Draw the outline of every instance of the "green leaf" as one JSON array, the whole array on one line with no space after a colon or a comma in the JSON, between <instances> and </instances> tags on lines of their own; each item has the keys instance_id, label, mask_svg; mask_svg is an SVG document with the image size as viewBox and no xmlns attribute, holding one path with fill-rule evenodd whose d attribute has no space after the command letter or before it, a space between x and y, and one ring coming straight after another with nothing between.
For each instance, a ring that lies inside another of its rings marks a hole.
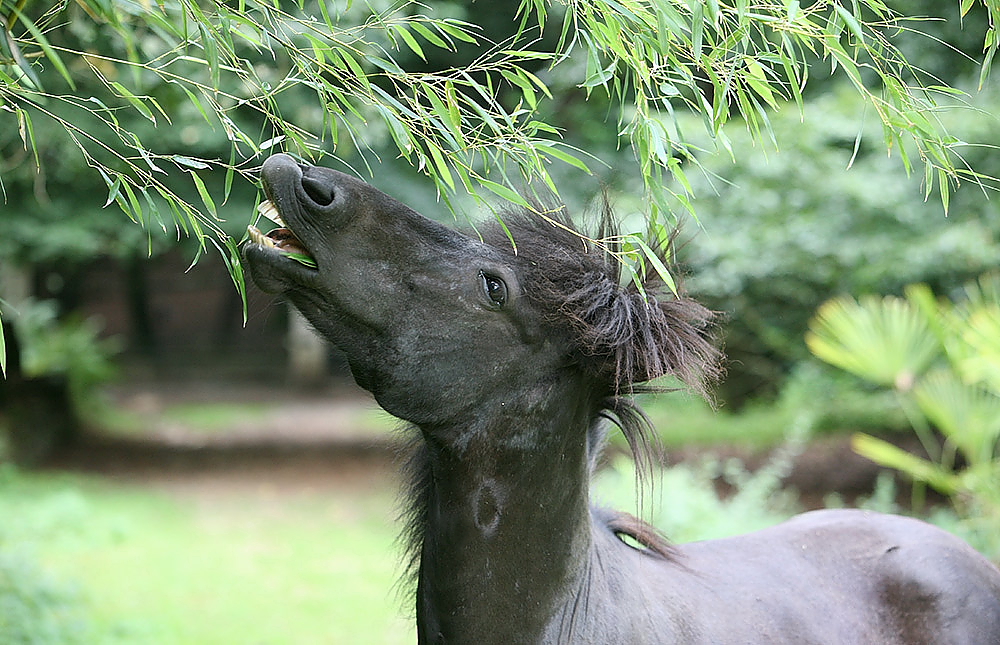
<instances>
[{"instance_id":1,"label":"green leaf","mask_svg":"<svg viewBox=\"0 0 1000 645\"><path fill-rule=\"evenodd\" d=\"M447 19L435 22L435 26L443 32L456 39L470 44L478 44L478 39L470 32L474 30L479 30L478 26L471 23L455 19Z\"/></svg>"},{"instance_id":2,"label":"green leaf","mask_svg":"<svg viewBox=\"0 0 1000 645\"><path fill-rule=\"evenodd\" d=\"M313 257L306 254L291 252L284 252L285 256L305 266L312 268L318 268L318 265Z\"/></svg>"},{"instance_id":3,"label":"green leaf","mask_svg":"<svg viewBox=\"0 0 1000 645\"><path fill-rule=\"evenodd\" d=\"M831 3L834 10L841 18L847 26L850 32L854 35L857 40L857 44L861 44L865 42L865 37L861 26L853 14L837 2Z\"/></svg>"},{"instance_id":4,"label":"green leaf","mask_svg":"<svg viewBox=\"0 0 1000 645\"><path fill-rule=\"evenodd\" d=\"M996 394L1000 396L1000 301L975 307L967 316L961 338L968 350L966 356L956 365L964 377L973 382L983 383Z\"/></svg>"},{"instance_id":5,"label":"green leaf","mask_svg":"<svg viewBox=\"0 0 1000 645\"><path fill-rule=\"evenodd\" d=\"M31 65L24 56L17 42L7 29L5 24L0 21L0 53L16 62L17 69L26 77L35 88L41 88L41 82ZM11 79L10 84L13 85L17 82Z\"/></svg>"},{"instance_id":6,"label":"green leaf","mask_svg":"<svg viewBox=\"0 0 1000 645\"><path fill-rule=\"evenodd\" d=\"M960 482L957 476L945 469L939 465L905 451L883 440L861 433L852 436L851 444L853 449L859 454L883 466L899 470L915 480L925 482L939 491L947 495L952 495L958 492L960 488Z\"/></svg>"},{"instance_id":7,"label":"green leaf","mask_svg":"<svg viewBox=\"0 0 1000 645\"><path fill-rule=\"evenodd\" d=\"M412 21L407 24L416 32L417 32L426 40L438 48L448 50L452 50L448 43L419 21Z\"/></svg>"},{"instance_id":8,"label":"green leaf","mask_svg":"<svg viewBox=\"0 0 1000 645\"><path fill-rule=\"evenodd\" d=\"M69 72L58 53L54 50L42 31L16 7L11 7L11 12L16 16L29 32L42 50L45 56L73 90L77 90L75 84Z\"/></svg>"},{"instance_id":9,"label":"green leaf","mask_svg":"<svg viewBox=\"0 0 1000 645\"><path fill-rule=\"evenodd\" d=\"M921 380L914 392L917 403L930 422L935 426L955 445L962 451L971 466L991 462L1000 434L1000 398L977 385L964 383L952 370L942 369L931 373Z\"/></svg>"},{"instance_id":10,"label":"green leaf","mask_svg":"<svg viewBox=\"0 0 1000 645\"><path fill-rule=\"evenodd\" d=\"M39 147L34 133L33 122L29 114L26 110L19 108L15 108L18 119L18 126L20 138L26 149L30 149L33 153L36 167L41 168L39 157Z\"/></svg>"},{"instance_id":11,"label":"green leaf","mask_svg":"<svg viewBox=\"0 0 1000 645\"><path fill-rule=\"evenodd\" d=\"M410 50L423 60L426 61L426 57L421 46L404 24L395 23L391 25L392 30L399 35Z\"/></svg>"},{"instance_id":12,"label":"green leaf","mask_svg":"<svg viewBox=\"0 0 1000 645\"><path fill-rule=\"evenodd\" d=\"M215 203L200 176L192 169L189 173L204 204L213 217L218 219L218 215Z\"/></svg>"},{"instance_id":13,"label":"green leaf","mask_svg":"<svg viewBox=\"0 0 1000 645\"><path fill-rule=\"evenodd\" d=\"M480 184L495 194L510 202L517 204L530 209L530 205L524 197L509 187L480 177L478 180Z\"/></svg>"},{"instance_id":14,"label":"green leaf","mask_svg":"<svg viewBox=\"0 0 1000 645\"><path fill-rule=\"evenodd\" d=\"M116 92L116 93L127 101L147 119L155 125L156 120L150 109L144 104L142 100L120 83L115 81L110 81L110 85Z\"/></svg>"},{"instance_id":15,"label":"green leaf","mask_svg":"<svg viewBox=\"0 0 1000 645\"><path fill-rule=\"evenodd\" d=\"M673 293L678 294L675 281L669 270L656 252L650 247L638 236L629 236L629 241L639 248L643 253L644 257L652 264L658 275Z\"/></svg>"},{"instance_id":16,"label":"green leaf","mask_svg":"<svg viewBox=\"0 0 1000 645\"><path fill-rule=\"evenodd\" d=\"M0 374L6 379L6 368L7 364L6 353L6 348L4 336L5 336L2 325L2 312L0 312Z\"/></svg>"},{"instance_id":17,"label":"green leaf","mask_svg":"<svg viewBox=\"0 0 1000 645\"><path fill-rule=\"evenodd\" d=\"M522 96L532 109L537 108L537 99L535 93L535 88L532 82L521 74L519 71L505 70L500 70L502 76L515 86L519 87L522 91Z\"/></svg>"},{"instance_id":18,"label":"green leaf","mask_svg":"<svg viewBox=\"0 0 1000 645\"><path fill-rule=\"evenodd\" d=\"M578 169L588 174L592 174L590 168L579 158L558 148L556 142L539 142L539 152L545 155L553 157Z\"/></svg>"},{"instance_id":19,"label":"green leaf","mask_svg":"<svg viewBox=\"0 0 1000 645\"><path fill-rule=\"evenodd\" d=\"M198 170L206 170L210 168L209 164L206 163L197 159L181 155L173 155L169 158L179 165Z\"/></svg>"},{"instance_id":20,"label":"green leaf","mask_svg":"<svg viewBox=\"0 0 1000 645\"><path fill-rule=\"evenodd\" d=\"M455 183L447 163L444 158L439 148L431 142L428 142L428 149L437 170L437 176L443 180L453 192L455 189Z\"/></svg>"}]
</instances>

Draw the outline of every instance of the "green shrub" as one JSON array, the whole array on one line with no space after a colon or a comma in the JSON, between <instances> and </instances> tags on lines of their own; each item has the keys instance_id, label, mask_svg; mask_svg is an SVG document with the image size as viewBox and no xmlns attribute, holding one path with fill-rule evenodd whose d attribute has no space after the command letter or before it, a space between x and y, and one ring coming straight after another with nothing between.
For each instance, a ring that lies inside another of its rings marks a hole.
<instances>
[{"instance_id":1,"label":"green shrub","mask_svg":"<svg viewBox=\"0 0 1000 645\"><path fill-rule=\"evenodd\" d=\"M944 294L993 266L1000 255L1000 216L996 202L972 186L954 193L947 218L933 199L927 200L916 179L908 176L898 159L888 158L879 148L882 133L870 121L865 128L864 108L851 94L833 87L829 93L804 105L805 118L795 106L785 106L769 117L780 151L765 149L748 134L729 132L731 151L697 156L705 174L689 172L698 200L698 212L705 225L679 253L691 274L687 283L692 295L724 314L725 347L730 360L727 379L719 394L733 408L756 395L776 395L795 364L811 358L802 341L810 317L822 302L839 293L899 293L906 284L923 281ZM955 133L967 140L996 140L1000 135L996 120L976 118L967 113L956 115ZM963 149L978 169L991 172L996 163L990 150ZM974 98L977 107L994 114L1000 100L993 92ZM710 151L717 146L706 140L704 147Z\"/></svg>"},{"instance_id":2,"label":"green shrub","mask_svg":"<svg viewBox=\"0 0 1000 645\"><path fill-rule=\"evenodd\" d=\"M100 339L100 327L94 320L75 317L59 319L56 302L43 300L27 300L18 305L16 316L12 318L16 326L21 346L21 371L25 377L35 377L59 375L67 377L74 400L81 404L96 386L110 379L115 372L111 358L120 350L116 340Z\"/></svg>"},{"instance_id":3,"label":"green shrub","mask_svg":"<svg viewBox=\"0 0 1000 645\"><path fill-rule=\"evenodd\" d=\"M699 463L682 463L656 471L651 481L637 485L635 467L631 460L621 457L598 474L595 481L595 498L598 503L634 512L660 529L674 542L684 542L725 537L761 529L781 522L801 511L796 491L782 488L782 479L790 470L793 460L804 446L799 427L764 467L752 473L737 459L707 459ZM733 494L721 495L717 487L719 480L732 487Z\"/></svg>"}]
</instances>

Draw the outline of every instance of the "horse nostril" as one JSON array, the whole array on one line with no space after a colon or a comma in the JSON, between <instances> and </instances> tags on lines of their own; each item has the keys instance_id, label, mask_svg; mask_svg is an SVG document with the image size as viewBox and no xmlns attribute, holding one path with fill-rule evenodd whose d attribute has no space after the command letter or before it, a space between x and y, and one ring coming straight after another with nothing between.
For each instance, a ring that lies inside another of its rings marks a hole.
<instances>
[{"instance_id":1,"label":"horse nostril","mask_svg":"<svg viewBox=\"0 0 1000 645\"><path fill-rule=\"evenodd\" d=\"M321 206L328 206L335 200L335 191L332 185L319 179L305 176L302 179L302 184L306 193L313 201Z\"/></svg>"}]
</instances>

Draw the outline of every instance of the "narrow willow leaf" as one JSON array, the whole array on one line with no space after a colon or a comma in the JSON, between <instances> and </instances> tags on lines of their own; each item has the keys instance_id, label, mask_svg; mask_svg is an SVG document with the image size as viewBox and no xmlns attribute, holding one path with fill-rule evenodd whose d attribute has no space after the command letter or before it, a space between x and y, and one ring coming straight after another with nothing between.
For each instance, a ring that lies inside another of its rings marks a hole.
<instances>
[{"instance_id":1,"label":"narrow willow leaf","mask_svg":"<svg viewBox=\"0 0 1000 645\"><path fill-rule=\"evenodd\" d=\"M428 142L428 149L435 165L437 169L437 176L441 178L453 192L455 189L455 185L454 180L447 163L444 158L439 148L431 142Z\"/></svg>"},{"instance_id":2,"label":"narrow willow leaf","mask_svg":"<svg viewBox=\"0 0 1000 645\"><path fill-rule=\"evenodd\" d=\"M226 168L226 173L224 183L224 192L223 203L227 203L230 196L234 178L236 174L236 167L237 161L236 152L236 148L231 146L230 151L230 158L229 163Z\"/></svg>"},{"instance_id":3,"label":"narrow willow leaf","mask_svg":"<svg viewBox=\"0 0 1000 645\"><path fill-rule=\"evenodd\" d=\"M532 208L524 197L509 187L480 177L478 180L480 184L495 194L510 202L517 204L526 208Z\"/></svg>"},{"instance_id":4,"label":"narrow willow leaf","mask_svg":"<svg viewBox=\"0 0 1000 645\"><path fill-rule=\"evenodd\" d=\"M156 119L151 110L144 104L142 100L120 83L116 81L110 81L110 85L118 95L126 100L148 120L155 125Z\"/></svg>"},{"instance_id":5,"label":"narrow willow leaf","mask_svg":"<svg viewBox=\"0 0 1000 645\"><path fill-rule=\"evenodd\" d=\"M448 43L422 23L418 21L412 21L407 24L416 32L417 32L426 40L438 48L450 51L454 49Z\"/></svg>"},{"instance_id":6,"label":"narrow willow leaf","mask_svg":"<svg viewBox=\"0 0 1000 645\"><path fill-rule=\"evenodd\" d=\"M204 204L213 217L218 219L218 215L215 203L201 178L194 170L188 171Z\"/></svg>"},{"instance_id":7,"label":"narrow willow leaf","mask_svg":"<svg viewBox=\"0 0 1000 645\"><path fill-rule=\"evenodd\" d=\"M522 96L532 109L537 108L537 98L535 92L535 88L531 81L517 72L509 70L501 70L501 75L511 83L521 89Z\"/></svg>"},{"instance_id":8,"label":"narrow willow leaf","mask_svg":"<svg viewBox=\"0 0 1000 645\"><path fill-rule=\"evenodd\" d=\"M201 42L203 50L205 54L205 60L209 68L213 87L219 87L221 84L221 72L219 58L217 41L214 34L211 33L206 25L208 19L204 17L204 22L199 21L198 26L201 36Z\"/></svg>"},{"instance_id":9,"label":"narrow willow leaf","mask_svg":"<svg viewBox=\"0 0 1000 645\"><path fill-rule=\"evenodd\" d=\"M141 205L137 198L133 189L127 179L121 182L120 188L125 194L123 199L120 194L116 200L133 222L146 226L145 215Z\"/></svg>"},{"instance_id":10,"label":"narrow willow leaf","mask_svg":"<svg viewBox=\"0 0 1000 645\"><path fill-rule=\"evenodd\" d=\"M111 179L101 167L99 170L102 176L109 187L108 198L104 206L105 208L118 198L120 191L122 180L121 174L116 174L114 180Z\"/></svg>"},{"instance_id":11,"label":"narrow willow leaf","mask_svg":"<svg viewBox=\"0 0 1000 645\"><path fill-rule=\"evenodd\" d=\"M410 50L414 53L422 60L426 61L426 57L424 53L423 49L419 43L407 29L406 25L396 23L391 25L392 31L399 35Z\"/></svg>"},{"instance_id":12,"label":"narrow willow leaf","mask_svg":"<svg viewBox=\"0 0 1000 645\"><path fill-rule=\"evenodd\" d=\"M175 85L181 88L187 96L189 101L198 111L209 125L214 125L212 118L209 116L209 112L206 110L197 96L182 84L174 81L174 85Z\"/></svg>"},{"instance_id":13,"label":"narrow willow leaf","mask_svg":"<svg viewBox=\"0 0 1000 645\"><path fill-rule=\"evenodd\" d=\"M45 56L73 90L77 90L75 84L67 68L58 54L49 42L42 31L16 7L11 7L10 10L20 21L31 34L43 52Z\"/></svg>"},{"instance_id":14,"label":"narrow willow leaf","mask_svg":"<svg viewBox=\"0 0 1000 645\"><path fill-rule=\"evenodd\" d=\"M676 283L669 270L657 253L650 247L638 236L632 236L629 240L641 250L646 260L650 262L659 277L674 295L678 295Z\"/></svg>"},{"instance_id":15,"label":"narrow willow leaf","mask_svg":"<svg viewBox=\"0 0 1000 645\"><path fill-rule=\"evenodd\" d=\"M34 87L40 89L42 88L41 82L34 69L25 57L17 42L7 29L5 24L0 21L0 49L2 54L6 57L13 60L22 74L27 77L30 84ZM11 78L8 83L15 86L18 82Z\"/></svg>"},{"instance_id":16,"label":"narrow willow leaf","mask_svg":"<svg viewBox=\"0 0 1000 645\"><path fill-rule=\"evenodd\" d=\"M30 115L27 111L20 108L16 108L18 119L19 134L26 149L30 149L33 154L36 167L41 168L39 156L39 149L34 131L33 122Z\"/></svg>"},{"instance_id":17,"label":"narrow willow leaf","mask_svg":"<svg viewBox=\"0 0 1000 645\"><path fill-rule=\"evenodd\" d=\"M471 44L478 44L479 40L471 32L479 29L477 25L455 19L446 19L441 21L437 21L435 25L438 29L452 37L464 42Z\"/></svg>"},{"instance_id":18,"label":"narrow willow leaf","mask_svg":"<svg viewBox=\"0 0 1000 645\"><path fill-rule=\"evenodd\" d=\"M831 3L834 10L840 17L857 40L857 44L863 44L866 40L862 29L854 15L840 4L836 2Z\"/></svg>"},{"instance_id":19,"label":"narrow willow leaf","mask_svg":"<svg viewBox=\"0 0 1000 645\"><path fill-rule=\"evenodd\" d=\"M554 142L546 142L539 145L539 150L542 154L550 156L579 169L589 174L593 174L590 168L581 160L577 157L569 153L563 151L555 146L559 145Z\"/></svg>"},{"instance_id":20,"label":"narrow willow leaf","mask_svg":"<svg viewBox=\"0 0 1000 645\"><path fill-rule=\"evenodd\" d=\"M198 170L206 170L210 168L210 165L197 159L181 155L174 155L169 158L179 165Z\"/></svg>"},{"instance_id":21,"label":"narrow willow leaf","mask_svg":"<svg viewBox=\"0 0 1000 645\"><path fill-rule=\"evenodd\" d=\"M306 254L291 252L284 252L285 256L305 266L312 268L319 268L314 258Z\"/></svg>"}]
</instances>

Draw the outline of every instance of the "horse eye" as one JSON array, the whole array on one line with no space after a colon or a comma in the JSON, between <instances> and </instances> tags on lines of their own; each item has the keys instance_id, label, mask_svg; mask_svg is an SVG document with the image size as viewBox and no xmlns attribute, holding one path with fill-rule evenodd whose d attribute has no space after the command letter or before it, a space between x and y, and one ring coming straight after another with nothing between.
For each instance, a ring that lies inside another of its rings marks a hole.
<instances>
[{"instance_id":1,"label":"horse eye","mask_svg":"<svg viewBox=\"0 0 1000 645\"><path fill-rule=\"evenodd\" d=\"M481 272L480 275L481 285L486 296L495 306L501 307L507 302L507 286L501 279Z\"/></svg>"}]
</instances>

